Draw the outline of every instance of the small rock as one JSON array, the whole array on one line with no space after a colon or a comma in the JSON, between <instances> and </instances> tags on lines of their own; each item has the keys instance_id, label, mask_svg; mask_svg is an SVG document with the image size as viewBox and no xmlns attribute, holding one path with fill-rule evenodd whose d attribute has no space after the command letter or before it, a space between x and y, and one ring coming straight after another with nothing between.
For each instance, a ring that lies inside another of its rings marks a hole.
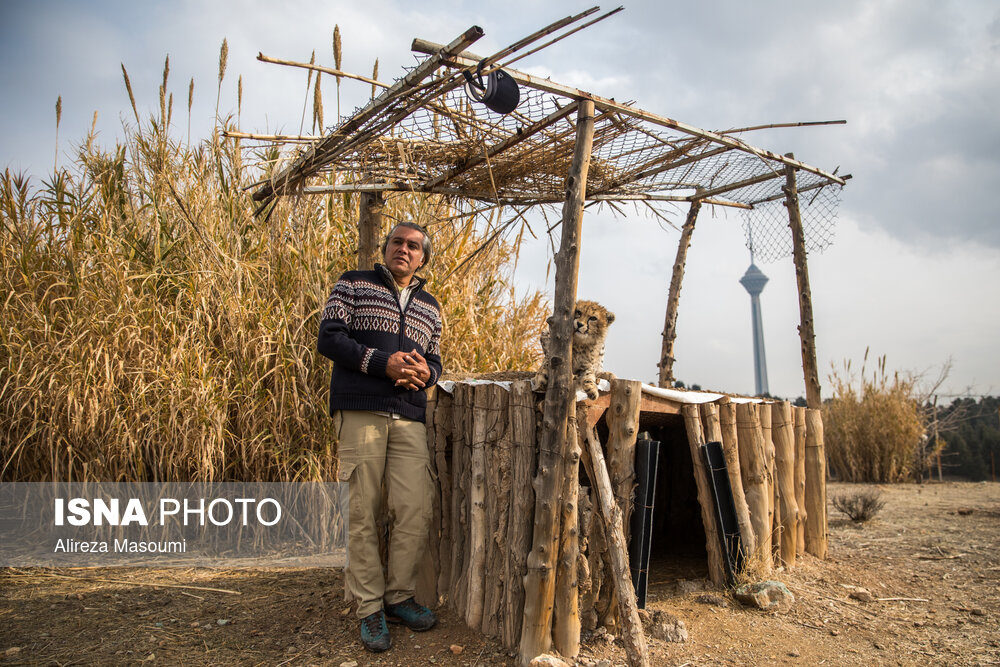
<instances>
[{"instance_id":1,"label":"small rock","mask_svg":"<svg viewBox=\"0 0 1000 667\"><path fill-rule=\"evenodd\" d=\"M347 661L340 663L340 667L358 667L358 662L355 660L349 660L351 661Z\"/></svg>"},{"instance_id":2,"label":"small rock","mask_svg":"<svg viewBox=\"0 0 1000 667\"><path fill-rule=\"evenodd\" d=\"M604 659L597 661L597 662L594 667L611 667L611 663L610 660Z\"/></svg>"},{"instance_id":3,"label":"small rock","mask_svg":"<svg viewBox=\"0 0 1000 667\"><path fill-rule=\"evenodd\" d=\"M216 620L216 624L219 626L223 626L228 625L231 621L231 619L227 619L221 618Z\"/></svg>"},{"instance_id":4,"label":"small rock","mask_svg":"<svg viewBox=\"0 0 1000 667\"><path fill-rule=\"evenodd\" d=\"M650 635L663 641L672 642L685 642L688 638L688 634L684 622L672 615L664 611L656 610L651 615L651 619L648 625L647 629Z\"/></svg>"},{"instance_id":5,"label":"small rock","mask_svg":"<svg viewBox=\"0 0 1000 667\"><path fill-rule=\"evenodd\" d=\"M11 657L17 655L22 651L22 647L15 646L7 648L4 652L4 657Z\"/></svg>"},{"instance_id":6,"label":"small rock","mask_svg":"<svg viewBox=\"0 0 1000 667\"><path fill-rule=\"evenodd\" d=\"M878 650L884 650L884 646L878 642L873 642L873 647Z\"/></svg>"},{"instance_id":7,"label":"small rock","mask_svg":"<svg viewBox=\"0 0 1000 667\"><path fill-rule=\"evenodd\" d=\"M457 655L461 654L464 650L464 646L455 644L450 645L450 650L453 654Z\"/></svg>"},{"instance_id":8,"label":"small rock","mask_svg":"<svg viewBox=\"0 0 1000 667\"><path fill-rule=\"evenodd\" d=\"M682 579L677 581L677 592L680 594L684 594L701 592L705 590L705 584L704 580L686 580Z\"/></svg>"},{"instance_id":9,"label":"small rock","mask_svg":"<svg viewBox=\"0 0 1000 667\"><path fill-rule=\"evenodd\" d=\"M347 616L350 612L350 607L349 607L342 609L341 614L343 616Z\"/></svg>"},{"instance_id":10,"label":"small rock","mask_svg":"<svg viewBox=\"0 0 1000 667\"><path fill-rule=\"evenodd\" d=\"M530 663L530 667L570 667L566 662L559 658L550 654L545 653L533 658Z\"/></svg>"},{"instance_id":11,"label":"small rock","mask_svg":"<svg viewBox=\"0 0 1000 667\"><path fill-rule=\"evenodd\" d=\"M737 588L735 592L736 599L748 606L756 607L765 611L781 613L789 611L795 602L794 596L783 583L775 581L765 581L754 584L745 584Z\"/></svg>"},{"instance_id":12,"label":"small rock","mask_svg":"<svg viewBox=\"0 0 1000 667\"><path fill-rule=\"evenodd\" d=\"M142 661L155 661L156 658L155 653L151 653Z\"/></svg>"},{"instance_id":13,"label":"small rock","mask_svg":"<svg viewBox=\"0 0 1000 667\"><path fill-rule=\"evenodd\" d=\"M696 597L697 602L722 608L727 608L730 606L728 600L722 596L717 594L707 593Z\"/></svg>"},{"instance_id":14,"label":"small rock","mask_svg":"<svg viewBox=\"0 0 1000 667\"><path fill-rule=\"evenodd\" d=\"M829 632L831 636L837 636L840 634L838 629L830 629Z\"/></svg>"},{"instance_id":15,"label":"small rock","mask_svg":"<svg viewBox=\"0 0 1000 667\"><path fill-rule=\"evenodd\" d=\"M874 596L867 589L858 587L849 594L850 598L861 602L868 603L875 601Z\"/></svg>"},{"instance_id":16,"label":"small rock","mask_svg":"<svg viewBox=\"0 0 1000 667\"><path fill-rule=\"evenodd\" d=\"M796 650L790 650L787 655L790 657L796 658L801 657L800 651Z\"/></svg>"},{"instance_id":17,"label":"small rock","mask_svg":"<svg viewBox=\"0 0 1000 667\"><path fill-rule=\"evenodd\" d=\"M972 514L973 513L973 509L969 508L962 508L958 510L958 514L963 516L967 516Z\"/></svg>"}]
</instances>

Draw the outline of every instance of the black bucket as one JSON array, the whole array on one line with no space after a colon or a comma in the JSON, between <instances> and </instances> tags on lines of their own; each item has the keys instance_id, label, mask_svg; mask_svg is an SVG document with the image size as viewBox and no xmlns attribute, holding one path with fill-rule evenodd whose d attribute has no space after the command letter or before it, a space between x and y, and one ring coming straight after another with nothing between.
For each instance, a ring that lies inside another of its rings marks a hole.
<instances>
[{"instance_id":1,"label":"black bucket","mask_svg":"<svg viewBox=\"0 0 1000 667\"><path fill-rule=\"evenodd\" d=\"M493 111L502 114L507 114L514 110L519 102L519 89L513 78L505 72L499 69L492 71L484 84L482 74L483 64L482 60L478 65L475 78L467 71L463 72L468 84L467 89L468 94L476 101L481 102Z\"/></svg>"}]
</instances>

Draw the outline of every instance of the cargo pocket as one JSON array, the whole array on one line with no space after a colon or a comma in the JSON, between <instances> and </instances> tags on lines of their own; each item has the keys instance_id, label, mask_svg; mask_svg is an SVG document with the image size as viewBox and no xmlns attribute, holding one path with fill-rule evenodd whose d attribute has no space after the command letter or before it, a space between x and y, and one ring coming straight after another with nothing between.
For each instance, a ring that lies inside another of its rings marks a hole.
<instances>
[{"instance_id":1,"label":"cargo pocket","mask_svg":"<svg viewBox=\"0 0 1000 667\"><path fill-rule=\"evenodd\" d=\"M333 413L334 426L334 430L336 434L338 443L338 482L345 482L349 481L357 465L356 443L345 444L341 437L343 426L343 416L342 411L338 410Z\"/></svg>"}]
</instances>

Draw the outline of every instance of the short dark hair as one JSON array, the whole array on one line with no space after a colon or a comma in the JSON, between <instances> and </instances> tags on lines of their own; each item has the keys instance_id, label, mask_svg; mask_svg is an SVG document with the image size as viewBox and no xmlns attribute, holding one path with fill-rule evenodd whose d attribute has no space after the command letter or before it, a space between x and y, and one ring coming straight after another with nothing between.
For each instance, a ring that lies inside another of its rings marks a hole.
<instances>
[{"instance_id":1,"label":"short dark hair","mask_svg":"<svg viewBox=\"0 0 1000 667\"><path fill-rule=\"evenodd\" d=\"M382 253L384 257L388 243L393 234L398 228L403 227L414 229L422 233L423 236L422 247L424 257L421 268L430 261L432 253L432 243L429 235L425 228L414 222L408 221L404 221L398 223L392 227L386 236L381 247Z\"/></svg>"}]
</instances>

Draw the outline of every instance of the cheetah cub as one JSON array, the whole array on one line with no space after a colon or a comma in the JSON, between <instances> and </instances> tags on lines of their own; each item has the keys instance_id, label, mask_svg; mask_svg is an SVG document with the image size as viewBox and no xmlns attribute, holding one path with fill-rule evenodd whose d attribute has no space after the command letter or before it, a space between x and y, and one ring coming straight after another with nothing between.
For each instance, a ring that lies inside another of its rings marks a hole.
<instances>
[{"instance_id":1,"label":"cheetah cub","mask_svg":"<svg viewBox=\"0 0 1000 667\"><path fill-rule=\"evenodd\" d=\"M605 343L608 327L615 319L615 315L596 302L584 300L577 301L573 318L572 361L575 389L584 391L590 399L598 399L597 377L601 372ZM531 383L537 391L547 387L550 355L549 344L550 331L546 331L541 337L541 342L544 356L542 365Z\"/></svg>"}]
</instances>

